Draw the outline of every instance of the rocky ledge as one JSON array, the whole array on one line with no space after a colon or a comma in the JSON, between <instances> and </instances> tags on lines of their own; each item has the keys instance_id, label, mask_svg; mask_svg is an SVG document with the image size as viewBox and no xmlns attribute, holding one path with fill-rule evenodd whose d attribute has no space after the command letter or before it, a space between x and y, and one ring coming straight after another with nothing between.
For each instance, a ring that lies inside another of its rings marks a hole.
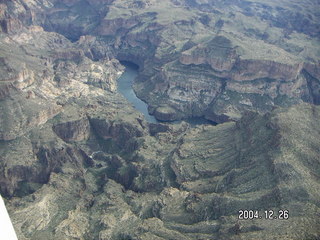
<instances>
[{"instance_id":1,"label":"rocky ledge","mask_svg":"<svg viewBox=\"0 0 320 240\"><path fill-rule=\"evenodd\" d=\"M140 1L64 0L20 1L0 1L0 193L4 198L18 236L21 240L65 239L139 239L143 240L176 239L253 239L319 239L320 123L319 93L318 18L315 1L293 3L257 1L244 2L234 1ZM203 116L222 124L191 127L187 122L150 124L117 92L116 81L123 68L116 59L131 60L140 65L140 74L134 86L136 93L149 104L150 112L163 121L171 121L192 116ZM240 209L259 211L261 219L241 220L238 213ZM278 218L281 210L288 211L289 219L265 219L265 210L273 211ZM310 24L301 25L296 18Z\"/></svg>"}]
</instances>

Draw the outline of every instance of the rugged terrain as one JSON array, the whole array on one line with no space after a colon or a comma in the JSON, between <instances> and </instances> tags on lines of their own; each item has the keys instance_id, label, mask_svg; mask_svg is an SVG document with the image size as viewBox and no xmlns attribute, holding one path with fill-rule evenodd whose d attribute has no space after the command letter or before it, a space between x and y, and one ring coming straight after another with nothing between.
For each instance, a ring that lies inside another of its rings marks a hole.
<instances>
[{"instance_id":1,"label":"rugged terrain","mask_svg":"<svg viewBox=\"0 0 320 240\"><path fill-rule=\"evenodd\" d=\"M190 1L174 0L170 1L38 0L0 1L0 193L4 197L15 228L20 240L65 239L160 239L320 239L320 115L319 24L319 1ZM132 61L140 66L140 73L134 87L139 97L146 101L156 118L168 121L195 116L201 116L221 124L192 127L186 123L148 123L117 91L117 80L124 69L119 60ZM289 210L289 220L273 219L238 220L240 209L255 210Z\"/></svg>"},{"instance_id":2,"label":"rugged terrain","mask_svg":"<svg viewBox=\"0 0 320 240\"><path fill-rule=\"evenodd\" d=\"M150 110L159 120L171 120L193 116L203 116L216 122L221 122L231 119L239 119L244 111L248 110L263 113L270 111L274 106L288 106L301 102L319 103L319 14L319 1L258 1L148 1L144 2L130 1L114 1L108 13L97 29L96 34L107 36L118 36L114 44L117 58L131 59L144 68L135 87L137 94L150 105Z\"/></svg>"}]
</instances>

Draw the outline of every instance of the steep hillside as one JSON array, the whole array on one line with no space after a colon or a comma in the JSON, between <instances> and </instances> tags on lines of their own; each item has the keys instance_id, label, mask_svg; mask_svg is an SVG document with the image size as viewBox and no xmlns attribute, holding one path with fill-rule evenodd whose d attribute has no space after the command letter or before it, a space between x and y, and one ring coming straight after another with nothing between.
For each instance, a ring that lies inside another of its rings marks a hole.
<instances>
[{"instance_id":1,"label":"steep hillside","mask_svg":"<svg viewBox=\"0 0 320 240\"><path fill-rule=\"evenodd\" d=\"M244 1L166 0L162 1L104 0L0 0L0 194L5 200L19 240L68 239L113 239L165 240L170 239L246 239L302 239L315 240L320 238L320 111L319 24L319 1L274 1L252 0ZM120 60L127 60L139 65L139 75L133 86L138 96L148 103L150 112L163 123L149 123L117 90L117 80L124 70ZM221 124L215 126L206 124L194 126L184 122L164 122L201 116ZM242 219L241 211L252 210L253 219Z\"/></svg>"},{"instance_id":2,"label":"steep hillside","mask_svg":"<svg viewBox=\"0 0 320 240\"><path fill-rule=\"evenodd\" d=\"M59 32L74 42L80 39L76 44L85 50L86 57L97 60L106 57L132 61L141 66L139 81L135 86L136 93L149 104L151 113L161 120L169 120L199 116L219 122L231 119L239 119L246 110L266 113L276 106L289 106L297 103L306 102L319 104L319 55L319 2L314 0L304 1L178 1L169 0L161 1L102 1L94 0L56 1L52 0L37 2L29 1L18 3L6 3L2 27L5 32L16 31L24 24L41 26L47 31Z\"/></svg>"},{"instance_id":3,"label":"steep hillside","mask_svg":"<svg viewBox=\"0 0 320 240\"><path fill-rule=\"evenodd\" d=\"M185 124L151 136L146 132L122 123L112 123L111 128L106 128L107 119L90 119L90 134L88 140L70 140L66 142L56 136L49 123L44 125L47 131L45 135L36 135L43 131L35 130L25 137L17 138L8 149L17 149L15 153L7 152L3 160L16 166L6 166L8 174L20 173L20 179L32 171L34 177L20 182L14 193L15 197L8 202L9 209L20 239L199 239L317 239L319 235L319 157L319 108L304 104L285 110L281 109L264 116L249 113L236 123L226 123L216 126L205 125L195 128L186 128ZM257 210L263 219L239 220L239 210ZM274 210L274 216L280 216L278 211L285 210L289 212L289 219L265 219L265 210ZM28 151L31 158L33 151L39 164L32 165L26 162L18 164L17 160L19 156L25 156ZM40 165L46 169L53 168L49 175L44 171L39 172ZM89 131L86 127L79 127L78 131ZM20 145L25 147L19 149L14 148L13 144ZM75 120L67 124L75 127ZM123 151L119 151L119 147L124 145ZM123 138L130 140L122 142Z\"/></svg>"}]
</instances>

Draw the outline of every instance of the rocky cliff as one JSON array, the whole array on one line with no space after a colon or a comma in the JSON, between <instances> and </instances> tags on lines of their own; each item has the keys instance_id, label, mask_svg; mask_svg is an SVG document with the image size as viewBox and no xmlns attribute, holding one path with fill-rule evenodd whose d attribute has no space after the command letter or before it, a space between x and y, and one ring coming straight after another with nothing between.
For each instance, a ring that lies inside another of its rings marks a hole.
<instances>
[{"instance_id":1,"label":"rocky cliff","mask_svg":"<svg viewBox=\"0 0 320 240\"><path fill-rule=\"evenodd\" d=\"M162 120L169 120L197 116L204 116L212 120L219 121L229 119L238 119L247 110L263 113L268 112L272 106L286 106L302 102L315 102L314 92L310 91L310 84L314 86L319 84L319 77L315 77L310 81L305 74L313 69L319 69L318 54L319 41L315 36L320 33L298 25L294 19L297 14L314 27L317 23L307 17L307 13L316 14L312 7L317 5L316 1L310 1L309 5L301 7L298 14L293 4L281 3L276 4L232 1L227 2L169 1L161 4L151 1L143 7L136 5L129 7L119 7L124 4L115 1L105 18L106 22L100 25L99 29L106 29L95 33L109 36L120 33L121 38L116 40L117 54L121 53L125 48L127 58L144 66L139 79L135 86L136 93L150 105L151 112L155 111L155 116ZM284 10L291 27L279 24ZM120 20L119 15L126 19L118 30L114 29L116 25L111 22ZM164 117L165 112L161 112L164 107L171 112L169 117ZM315 45L306 38L313 38ZM148 36L152 28L153 37ZM146 36L141 42L140 35ZM141 63L141 58L148 59ZM226 98L228 103L222 104ZM275 28L273 20L277 23ZM113 25L113 30L108 28ZM130 11L135 13L130 15Z\"/></svg>"},{"instance_id":2,"label":"rocky cliff","mask_svg":"<svg viewBox=\"0 0 320 240\"><path fill-rule=\"evenodd\" d=\"M246 110L266 113L274 106L287 106L301 102L319 103L319 92L310 90L319 87L319 76L315 73L319 71L319 47L317 24L317 1L310 1L306 4L283 2L284 3L252 2L240 3L236 1L221 2L179 1L167 1L160 3L153 1L62 1L44 1L42 5L29 2L22 4L2 4L3 31L15 33L26 26L40 25L46 30L60 33L73 41L80 40L75 44L84 50L85 56L93 60L118 58L135 62L140 66L140 75L135 87L136 93L149 104L151 113L161 120L172 120L197 116L202 116L218 122L230 119L239 119ZM114 89L114 86L99 82L94 78L100 73L94 73L91 78L94 84ZM4 85L0 92L5 95L11 91L10 85ZM102 70L94 66L83 66L98 72ZM297 17L304 20L305 24L300 24L296 21ZM161 110L170 108L169 115Z\"/></svg>"},{"instance_id":3,"label":"rocky cliff","mask_svg":"<svg viewBox=\"0 0 320 240\"><path fill-rule=\"evenodd\" d=\"M66 239L146 239L226 239L319 239L320 123L319 40L317 2L312 0L306 2L272 1L210 1L176 0L168 1L78 0L0 1L0 193L4 198L18 236L21 240ZM128 60L137 63L141 69L134 88L138 95L149 104L149 109L159 120L168 121L196 116L202 116L222 124L216 126L204 124L195 127L185 122L173 123L149 123L117 91L117 79L124 69L118 60ZM239 210L258 210L260 217L244 221L239 218ZM273 212L278 219L266 219L265 210ZM289 212L289 219L281 219L280 210Z\"/></svg>"},{"instance_id":4,"label":"rocky cliff","mask_svg":"<svg viewBox=\"0 0 320 240\"><path fill-rule=\"evenodd\" d=\"M286 110L280 109L264 116L248 113L238 123L227 123L216 126L203 125L197 128L189 128L184 125L165 128L151 136L143 130L131 132L127 126L123 125L117 130L104 120L94 121L90 120L90 138L74 140L79 143L73 146L59 139L49 126L45 135L35 137L35 131L27 137L20 138L11 143L25 146L14 153L9 151L2 160L6 174L1 181L7 189L2 191L13 197L7 204L20 239L55 239L59 238L72 239L121 239L126 238L149 239L214 239L218 237L222 239L271 239L316 239L318 235L319 193L318 188L319 152L316 147L319 143L318 121L320 112L318 107L304 104ZM290 215L288 220L266 220L263 215L266 210L288 210ZM263 219L249 220L238 220L239 209L258 209ZM30 161L22 160L17 166L20 155L30 156ZM72 131L74 125L71 121L66 131ZM287 232L278 231L279 226ZM40 134L44 130L36 130Z\"/></svg>"}]
</instances>

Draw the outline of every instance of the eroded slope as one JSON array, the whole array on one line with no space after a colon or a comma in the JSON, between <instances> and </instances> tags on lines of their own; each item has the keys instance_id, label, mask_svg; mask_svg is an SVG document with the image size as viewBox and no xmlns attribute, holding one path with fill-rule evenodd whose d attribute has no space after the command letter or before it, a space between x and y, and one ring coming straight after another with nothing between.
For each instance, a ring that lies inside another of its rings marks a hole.
<instances>
[{"instance_id":1,"label":"eroded slope","mask_svg":"<svg viewBox=\"0 0 320 240\"><path fill-rule=\"evenodd\" d=\"M1 30L0 37L0 189L6 200L19 239L263 239L319 239L319 200L320 150L319 107L308 103L286 107L303 101L319 104L319 83L317 25L314 1L299 3L258 2L218 1L146 1L0 1ZM231 118L238 120L214 126L204 125L194 128L185 123L173 125L148 123L116 92L116 80L123 69L115 57L136 62L141 66L140 80L135 87L140 96L147 100L157 117L169 120L189 116L202 116L223 122ZM289 220L238 220L239 209L266 210L289 210ZM310 15L308 28L295 22L295 7L306 9L299 11L303 17L308 8ZM290 26L281 26L283 11L290 16ZM249 109L259 113L270 112L264 115L245 111ZM288 7L281 11L278 4ZM75 43L55 32L65 35ZM285 107L273 109L277 105Z\"/></svg>"}]
</instances>

